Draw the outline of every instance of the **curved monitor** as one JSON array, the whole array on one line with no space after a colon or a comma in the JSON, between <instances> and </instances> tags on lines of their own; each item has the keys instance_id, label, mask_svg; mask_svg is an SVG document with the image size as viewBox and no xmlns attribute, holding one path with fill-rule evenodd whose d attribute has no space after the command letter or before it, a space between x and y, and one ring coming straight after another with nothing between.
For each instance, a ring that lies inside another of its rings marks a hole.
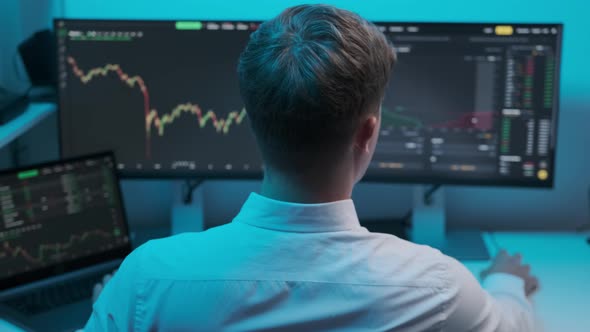
<instances>
[{"instance_id":1,"label":"curved monitor","mask_svg":"<svg viewBox=\"0 0 590 332\"><path fill-rule=\"evenodd\" d=\"M261 177L262 164L238 90L237 61L252 32L260 22L240 21L124 21L102 20L55 20L58 44L61 141L63 155L70 156L104 150L114 150L119 161L118 169L124 176L234 178ZM377 22L378 27L390 38L399 55L382 108L382 127L376 153L364 180L423 183L532 186L549 187L553 186L561 40L562 28L561 24L421 23Z\"/></svg>"}]
</instances>

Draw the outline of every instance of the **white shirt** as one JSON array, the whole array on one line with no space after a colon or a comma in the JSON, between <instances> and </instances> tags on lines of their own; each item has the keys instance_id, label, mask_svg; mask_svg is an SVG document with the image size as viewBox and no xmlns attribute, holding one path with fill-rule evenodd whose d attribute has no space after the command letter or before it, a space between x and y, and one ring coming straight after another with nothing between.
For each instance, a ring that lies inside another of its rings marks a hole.
<instances>
[{"instance_id":1,"label":"white shirt","mask_svg":"<svg viewBox=\"0 0 590 332\"><path fill-rule=\"evenodd\" d=\"M485 291L470 272L455 260L430 247L417 245L388 234L372 233L360 226L353 202L349 200L320 204L295 204L274 200L252 193L232 223L199 233L188 233L149 242L131 253L105 288L94 306L85 331L453 331L495 331L524 332L532 330L532 309L524 294L523 280L504 274L491 274L484 283Z\"/></svg>"}]
</instances>

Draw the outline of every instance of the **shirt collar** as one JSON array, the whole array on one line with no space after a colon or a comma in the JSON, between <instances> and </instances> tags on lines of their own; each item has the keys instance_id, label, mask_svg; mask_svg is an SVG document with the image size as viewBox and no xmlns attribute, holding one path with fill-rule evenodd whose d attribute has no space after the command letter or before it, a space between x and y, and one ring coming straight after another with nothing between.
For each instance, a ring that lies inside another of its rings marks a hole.
<instances>
[{"instance_id":1,"label":"shirt collar","mask_svg":"<svg viewBox=\"0 0 590 332\"><path fill-rule=\"evenodd\" d=\"M326 203L310 204L293 203L275 200L252 192L238 214L234 219L234 222L240 222L262 228L280 231L306 233L325 232L344 231L360 227L353 201L350 199Z\"/></svg>"}]
</instances>

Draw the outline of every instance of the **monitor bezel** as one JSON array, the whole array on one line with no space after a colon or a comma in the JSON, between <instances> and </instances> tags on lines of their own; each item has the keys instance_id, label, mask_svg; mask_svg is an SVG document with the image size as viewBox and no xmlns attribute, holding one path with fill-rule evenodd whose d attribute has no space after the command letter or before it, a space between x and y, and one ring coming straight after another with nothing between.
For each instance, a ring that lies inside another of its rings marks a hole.
<instances>
[{"instance_id":1,"label":"monitor bezel","mask_svg":"<svg viewBox=\"0 0 590 332\"><path fill-rule=\"evenodd\" d=\"M6 278L0 279L0 291L9 289L63 274L80 270L99 264L124 259L132 250L130 231L118 174L116 167L116 160L113 152L99 152L60 160L42 163L0 171L0 176L8 175L35 168L50 167L67 163L110 157L114 163L113 174L115 178L119 199L119 204L121 208L122 222L125 234L129 241L124 245L106 251L93 254L88 256L80 257L64 262L58 263L38 269L13 275Z\"/></svg>"},{"instance_id":2,"label":"monitor bezel","mask_svg":"<svg viewBox=\"0 0 590 332\"><path fill-rule=\"evenodd\" d=\"M549 180L543 182L524 179L474 179L443 175L431 176L419 176L391 174L380 174L379 169L368 169L361 181L368 182L412 184L426 184L472 186L536 188L553 188L555 184L557 151L557 141L560 107L560 98L562 47L564 24L559 22L504 22L498 21L482 22L465 22L407 21L388 21L379 20L370 22L376 25L385 24L416 25L441 25L464 26L493 25L508 25L544 27L558 27L555 67L556 71L554 89L554 101L552 143L553 147L550 168L552 172ZM263 178L263 167L260 171L256 170L247 171L239 170L192 171L156 170L136 169L116 170L121 178L136 179L186 179L195 178L211 180L259 180ZM119 22L142 23L167 23L181 21L187 21L187 19L85 19L54 18L53 22L54 29L57 29L58 22ZM61 157L65 154L62 133L62 126L63 112L59 106L61 99L61 92L58 88L58 126L59 136L58 143ZM260 24L265 20L247 19L231 19L227 20L213 19L188 19L196 21L208 22L255 23Z\"/></svg>"}]
</instances>

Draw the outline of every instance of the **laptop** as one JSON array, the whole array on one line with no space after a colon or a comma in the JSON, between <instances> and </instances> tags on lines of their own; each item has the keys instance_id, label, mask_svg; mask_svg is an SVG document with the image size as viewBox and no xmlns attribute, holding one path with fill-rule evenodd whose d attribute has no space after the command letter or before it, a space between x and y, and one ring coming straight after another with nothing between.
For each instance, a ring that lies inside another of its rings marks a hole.
<instances>
[{"instance_id":1,"label":"laptop","mask_svg":"<svg viewBox=\"0 0 590 332\"><path fill-rule=\"evenodd\" d=\"M26 331L67 331L82 327L91 313L91 298L93 286L120 264L131 251L129 232L116 170L116 163L112 153L102 153L92 155L0 172L0 319L20 325Z\"/></svg>"}]
</instances>

